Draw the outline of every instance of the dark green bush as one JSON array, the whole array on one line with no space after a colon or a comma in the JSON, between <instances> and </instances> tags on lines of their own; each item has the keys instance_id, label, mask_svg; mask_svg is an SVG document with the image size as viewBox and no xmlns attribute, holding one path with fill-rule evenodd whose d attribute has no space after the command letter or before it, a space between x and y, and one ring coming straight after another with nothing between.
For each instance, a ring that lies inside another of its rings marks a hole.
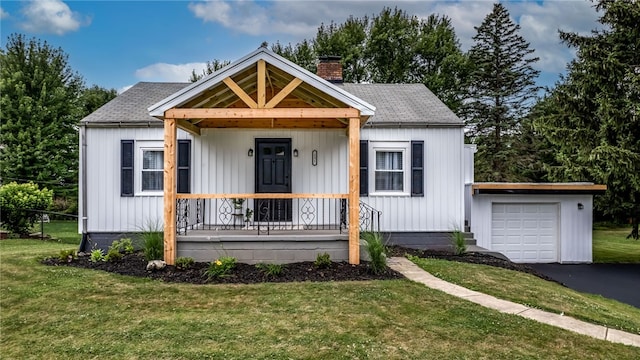
<instances>
[{"instance_id":1,"label":"dark green bush","mask_svg":"<svg viewBox=\"0 0 640 360\"><path fill-rule=\"evenodd\" d=\"M317 255L314 265L319 268L327 268L331 265L331 261L330 256L327 252L320 254L319 252Z\"/></svg>"},{"instance_id":2,"label":"dark green bush","mask_svg":"<svg viewBox=\"0 0 640 360\"><path fill-rule=\"evenodd\" d=\"M37 185L31 182L20 184L13 182L0 186L0 220L7 231L21 235L25 235L29 233L39 214L38 210L46 210L51 206L53 199L53 190L39 189Z\"/></svg>"},{"instance_id":3,"label":"dark green bush","mask_svg":"<svg viewBox=\"0 0 640 360\"><path fill-rule=\"evenodd\" d=\"M178 257L175 264L176 268L180 270L186 270L190 268L195 262L193 258L189 257Z\"/></svg>"}]
</instances>

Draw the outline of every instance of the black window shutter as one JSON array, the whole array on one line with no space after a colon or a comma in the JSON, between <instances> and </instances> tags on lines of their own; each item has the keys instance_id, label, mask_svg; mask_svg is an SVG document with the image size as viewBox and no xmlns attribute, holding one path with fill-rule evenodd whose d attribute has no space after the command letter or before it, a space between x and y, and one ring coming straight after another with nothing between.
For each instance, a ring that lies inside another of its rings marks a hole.
<instances>
[{"instance_id":1,"label":"black window shutter","mask_svg":"<svg viewBox=\"0 0 640 360\"><path fill-rule=\"evenodd\" d=\"M177 154L178 158L177 165L177 193L190 193L190 177L191 155L191 140L178 140L178 148Z\"/></svg>"},{"instance_id":2,"label":"black window shutter","mask_svg":"<svg viewBox=\"0 0 640 360\"><path fill-rule=\"evenodd\" d=\"M121 140L121 197L130 197L134 195L134 140Z\"/></svg>"},{"instance_id":3,"label":"black window shutter","mask_svg":"<svg viewBox=\"0 0 640 360\"><path fill-rule=\"evenodd\" d=\"M411 141L411 159L412 157L411 166L411 196L420 197L424 196L424 141Z\"/></svg>"},{"instance_id":4,"label":"black window shutter","mask_svg":"<svg viewBox=\"0 0 640 360\"><path fill-rule=\"evenodd\" d=\"M360 143L360 196L368 196L368 140L361 140Z\"/></svg>"}]
</instances>

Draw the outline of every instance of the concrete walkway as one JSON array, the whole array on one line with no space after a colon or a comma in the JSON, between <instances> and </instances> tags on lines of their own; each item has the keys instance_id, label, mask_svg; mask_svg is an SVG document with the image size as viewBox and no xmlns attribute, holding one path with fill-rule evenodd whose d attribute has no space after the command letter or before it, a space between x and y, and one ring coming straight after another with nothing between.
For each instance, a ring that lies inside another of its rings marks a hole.
<instances>
[{"instance_id":1,"label":"concrete walkway","mask_svg":"<svg viewBox=\"0 0 640 360\"><path fill-rule=\"evenodd\" d=\"M394 257L388 260L388 266L411 280L446 293L504 313L517 315L543 323L599 339L622 344L640 347L640 335L625 332L581 321L570 317L538 310L519 304L504 300L450 283L438 278L423 270L406 258Z\"/></svg>"}]
</instances>

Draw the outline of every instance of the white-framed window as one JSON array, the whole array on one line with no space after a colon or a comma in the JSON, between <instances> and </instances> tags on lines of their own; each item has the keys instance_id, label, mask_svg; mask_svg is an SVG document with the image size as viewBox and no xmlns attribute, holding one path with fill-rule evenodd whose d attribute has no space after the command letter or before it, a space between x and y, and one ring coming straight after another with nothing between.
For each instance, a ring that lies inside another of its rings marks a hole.
<instances>
[{"instance_id":1,"label":"white-framed window","mask_svg":"<svg viewBox=\"0 0 640 360\"><path fill-rule=\"evenodd\" d=\"M164 165L164 150L162 141L136 141L137 152L136 161L138 170L136 176L136 193L143 195L163 195L164 173L163 169Z\"/></svg>"},{"instance_id":2,"label":"white-framed window","mask_svg":"<svg viewBox=\"0 0 640 360\"><path fill-rule=\"evenodd\" d=\"M371 195L410 195L410 165L409 161L410 147L410 142L370 142L371 146L370 157L369 162L373 168L370 172L370 190Z\"/></svg>"}]
</instances>

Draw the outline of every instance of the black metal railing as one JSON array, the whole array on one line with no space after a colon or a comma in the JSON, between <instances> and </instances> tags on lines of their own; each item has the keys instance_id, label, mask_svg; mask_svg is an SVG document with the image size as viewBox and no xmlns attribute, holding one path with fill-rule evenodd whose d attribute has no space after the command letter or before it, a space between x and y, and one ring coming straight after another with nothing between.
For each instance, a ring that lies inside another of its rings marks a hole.
<instances>
[{"instance_id":1,"label":"black metal railing","mask_svg":"<svg viewBox=\"0 0 640 360\"><path fill-rule=\"evenodd\" d=\"M382 213L381 211L375 209L369 205L361 201L359 205L359 215L360 229L361 231L380 232L380 220Z\"/></svg>"},{"instance_id":2,"label":"black metal railing","mask_svg":"<svg viewBox=\"0 0 640 360\"><path fill-rule=\"evenodd\" d=\"M178 234L185 234L191 230L238 230L249 231L259 234L269 234L273 231L295 230L299 231L312 230L336 230L341 233L348 228L348 211L347 200L342 198L302 197L267 199L239 198L199 198L177 199L176 206L176 222ZM361 202L360 207L360 225L361 231L379 231L381 212Z\"/></svg>"}]
</instances>

